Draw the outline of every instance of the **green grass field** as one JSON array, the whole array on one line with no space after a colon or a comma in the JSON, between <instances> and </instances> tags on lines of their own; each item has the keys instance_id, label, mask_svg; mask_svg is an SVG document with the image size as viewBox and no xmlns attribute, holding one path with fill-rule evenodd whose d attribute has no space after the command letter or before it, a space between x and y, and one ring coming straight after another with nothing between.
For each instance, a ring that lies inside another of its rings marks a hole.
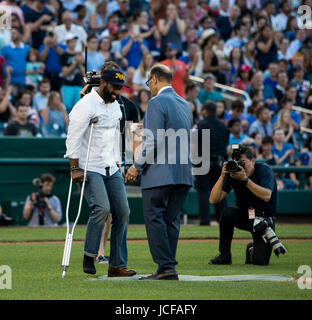
<instances>
[{"instance_id":1,"label":"green grass field","mask_svg":"<svg viewBox=\"0 0 312 320\"><path fill-rule=\"evenodd\" d=\"M159 300L220 299L312 299L312 290L300 290L295 282L274 282L264 281L224 282L142 281L88 281L90 277L96 278L107 273L107 265L96 265L98 273L94 276L87 275L82 272L82 259L83 243L73 243L70 265L65 279L61 278L61 265L64 243L40 243L40 241L64 241L66 228L1 228L0 233L0 265L9 265L12 270L12 290L0 290L0 300L15 299L99 299L103 300L112 299L132 299L136 300L155 299ZM246 241L232 242L232 256L233 264L229 266L212 266L208 264L209 259L215 256L218 251L218 241L204 242L199 239L218 237L218 227L185 226L181 228L180 238L200 240L191 242L183 241L179 242L177 256L178 263L177 270L181 274L211 276L222 275L265 274L284 274L297 278L301 275L297 273L299 265L308 265L312 267L312 225L278 225L277 234L289 250L287 254L277 259L273 253L269 267L244 265L245 246L251 235L247 232L235 230L235 238L246 239ZM150 255L147 242L128 241L129 257L129 267L136 269L139 274L147 274L152 273L157 269ZM145 228L140 226L130 226L128 239L146 239ZM75 240L83 240L86 227L78 227L75 233ZM296 238L305 240L295 241ZM294 240L285 240L290 237Z\"/></svg>"}]
</instances>

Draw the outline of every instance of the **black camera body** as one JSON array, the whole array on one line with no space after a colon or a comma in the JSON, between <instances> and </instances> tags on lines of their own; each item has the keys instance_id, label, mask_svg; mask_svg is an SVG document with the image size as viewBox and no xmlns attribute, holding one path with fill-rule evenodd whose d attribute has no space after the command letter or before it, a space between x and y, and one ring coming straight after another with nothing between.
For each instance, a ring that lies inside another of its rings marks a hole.
<instances>
[{"instance_id":1,"label":"black camera body","mask_svg":"<svg viewBox=\"0 0 312 320\"><path fill-rule=\"evenodd\" d=\"M88 87L85 93L85 94L89 93L92 89L94 87L99 87L100 85L101 75L97 74L95 70L92 71L88 72L87 72L83 79L85 83L85 85L88 85Z\"/></svg>"},{"instance_id":2,"label":"black camera body","mask_svg":"<svg viewBox=\"0 0 312 320\"><path fill-rule=\"evenodd\" d=\"M240 166L244 168L244 163L240 160L239 160L241 156L240 149L240 145L238 144L232 144L232 146L231 146L233 151L232 154L232 160L229 160L226 165L226 170L231 173L238 172L242 169L238 166Z\"/></svg>"},{"instance_id":3,"label":"black camera body","mask_svg":"<svg viewBox=\"0 0 312 320\"><path fill-rule=\"evenodd\" d=\"M32 182L36 190L36 202L33 204L40 209L45 209L46 205L45 201L44 200L45 197L52 197L52 195L51 194L47 194L42 191L42 183L40 179L39 178L35 178Z\"/></svg>"}]
</instances>

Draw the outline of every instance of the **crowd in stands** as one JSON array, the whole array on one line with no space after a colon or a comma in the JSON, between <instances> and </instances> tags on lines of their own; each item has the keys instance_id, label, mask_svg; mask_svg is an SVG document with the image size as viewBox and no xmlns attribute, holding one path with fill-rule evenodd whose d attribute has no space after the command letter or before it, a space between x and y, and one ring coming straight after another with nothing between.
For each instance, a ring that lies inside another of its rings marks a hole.
<instances>
[{"instance_id":1,"label":"crowd in stands","mask_svg":"<svg viewBox=\"0 0 312 320\"><path fill-rule=\"evenodd\" d=\"M216 102L218 118L226 124L230 132L229 143L246 143L253 146L258 159L265 159L270 165L312 165L312 113L294 111L294 106L312 110L312 29L305 29L297 13L299 5L312 6L312 0L175 0L171 1L163 0L7 0L0 3L10 14L11 28L0 28L0 135L7 135L48 137L53 136L66 136L69 112L79 99L85 71L99 70L105 61L115 60L125 70L127 87L121 93L136 103L141 121L144 117L150 95L146 82L149 70L155 62L163 63L173 70L173 89L189 102L194 118L194 127L202 119L201 106L208 100ZM279 188L298 188L299 182L295 174L279 176ZM215 82L247 92L249 99L238 93L232 93L232 100L226 99L223 91L215 87ZM190 76L202 77L203 83L190 80ZM87 66L84 65L87 45Z\"/></svg>"}]
</instances>

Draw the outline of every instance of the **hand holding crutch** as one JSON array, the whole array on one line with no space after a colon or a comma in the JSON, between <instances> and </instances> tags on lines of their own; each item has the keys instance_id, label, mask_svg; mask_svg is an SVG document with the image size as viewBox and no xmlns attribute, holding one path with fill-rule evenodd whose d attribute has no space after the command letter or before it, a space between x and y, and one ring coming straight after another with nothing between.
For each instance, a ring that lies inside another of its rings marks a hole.
<instances>
[{"instance_id":1,"label":"hand holding crutch","mask_svg":"<svg viewBox=\"0 0 312 320\"><path fill-rule=\"evenodd\" d=\"M87 169L89 158L90 149L92 137L92 133L94 124L98 122L98 118L96 117L92 119L91 118L90 125L91 125L88 145L86 162L84 170L82 187L81 190L80 199L77 216L73 225L71 233L70 234L69 227L69 211L70 201L72 189L72 184L73 180L71 175L68 197L67 201L66 214L66 224L67 228L65 244L63 255L62 265L63 269L62 278L65 278L66 274L66 271L69 266L70 257L73 238L75 228L79 218L81 210L84 191L86 178Z\"/></svg>"}]
</instances>

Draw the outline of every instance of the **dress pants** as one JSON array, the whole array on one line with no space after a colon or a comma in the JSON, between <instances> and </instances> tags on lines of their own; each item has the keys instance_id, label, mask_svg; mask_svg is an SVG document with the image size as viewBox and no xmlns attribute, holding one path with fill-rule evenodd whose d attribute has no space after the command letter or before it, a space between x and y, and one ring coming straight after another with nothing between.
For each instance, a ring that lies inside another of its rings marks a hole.
<instances>
[{"instance_id":1,"label":"dress pants","mask_svg":"<svg viewBox=\"0 0 312 320\"><path fill-rule=\"evenodd\" d=\"M181 209L190 187L186 185L170 185L147 189L142 189L143 203L143 210L146 229L150 251L154 261L158 266L157 272L161 272L165 270L172 269L174 270L177 263L176 258L176 253L180 227L180 215Z\"/></svg>"}]
</instances>

